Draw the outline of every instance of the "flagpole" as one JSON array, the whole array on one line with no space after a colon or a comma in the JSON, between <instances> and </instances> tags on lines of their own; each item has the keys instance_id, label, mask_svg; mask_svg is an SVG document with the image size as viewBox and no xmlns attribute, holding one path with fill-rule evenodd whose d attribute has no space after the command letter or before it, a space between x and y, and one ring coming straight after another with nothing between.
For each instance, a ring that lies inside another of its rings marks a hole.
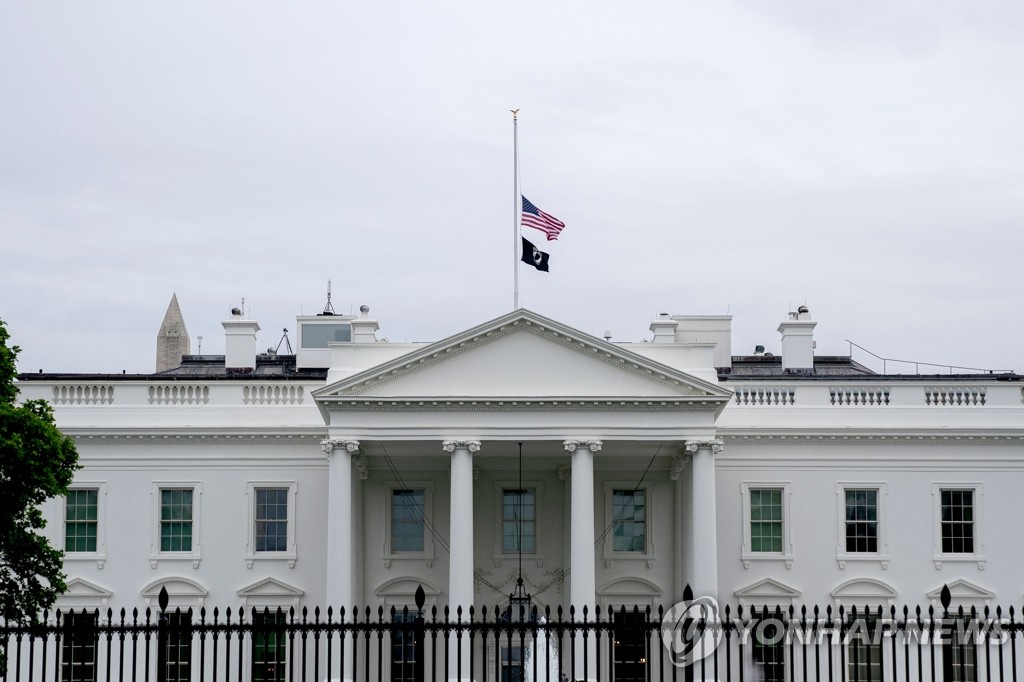
<instances>
[{"instance_id":1,"label":"flagpole","mask_svg":"<svg viewBox=\"0 0 1024 682\"><path fill-rule=\"evenodd\" d=\"M513 310L519 310L519 286L520 240L519 235L520 213L522 205L519 187L518 140L517 114L519 110L514 108L511 112L513 116L514 146L514 183L513 239L514 269L514 303Z\"/></svg>"}]
</instances>

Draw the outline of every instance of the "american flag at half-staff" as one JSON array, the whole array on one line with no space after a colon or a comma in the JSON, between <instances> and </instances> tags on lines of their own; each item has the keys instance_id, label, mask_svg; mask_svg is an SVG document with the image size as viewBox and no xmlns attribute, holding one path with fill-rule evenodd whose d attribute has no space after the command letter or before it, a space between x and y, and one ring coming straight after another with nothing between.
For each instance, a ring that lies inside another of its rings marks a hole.
<instances>
[{"instance_id":1,"label":"american flag at half-staff","mask_svg":"<svg viewBox=\"0 0 1024 682\"><path fill-rule=\"evenodd\" d=\"M563 222L541 210L537 207L524 196L521 195L522 201L522 209L521 222L522 226L534 228L544 232L547 236L547 241L556 240L558 235L566 225Z\"/></svg>"}]
</instances>

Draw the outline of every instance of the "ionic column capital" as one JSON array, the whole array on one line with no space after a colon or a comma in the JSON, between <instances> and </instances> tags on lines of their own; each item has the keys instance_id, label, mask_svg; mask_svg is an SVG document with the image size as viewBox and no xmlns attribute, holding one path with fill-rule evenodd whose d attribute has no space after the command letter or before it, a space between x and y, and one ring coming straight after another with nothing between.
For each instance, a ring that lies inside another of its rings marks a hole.
<instances>
[{"instance_id":1,"label":"ionic column capital","mask_svg":"<svg viewBox=\"0 0 1024 682\"><path fill-rule=\"evenodd\" d=\"M715 439L708 439L706 440L699 440L687 441L685 447L685 452L691 455L702 449L711 450L713 455L718 455L724 450L724 441Z\"/></svg>"},{"instance_id":2,"label":"ionic column capital","mask_svg":"<svg viewBox=\"0 0 1024 682\"><path fill-rule=\"evenodd\" d=\"M361 443L357 440L333 439L326 439L321 441L321 447L324 453L329 457L335 448L343 448L350 453L355 453L359 451Z\"/></svg>"},{"instance_id":3,"label":"ionic column capital","mask_svg":"<svg viewBox=\"0 0 1024 682\"><path fill-rule=\"evenodd\" d=\"M442 444L442 449L452 454L457 449L467 449L471 454L479 451L481 447L481 442L477 440L445 440Z\"/></svg>"},{"instance_id":4,"label":"ionic column capital","mask_svg":"<svg viewBox=\"0 0 1024 682\"><path fill-rule=\"evenodd\" d=\"M592 453L596 453L602 449L602 441L598 440L564 440L564 449L569 452L575 452L576 450L585 448L590 450Z\"/></svg>"}]
</instances>

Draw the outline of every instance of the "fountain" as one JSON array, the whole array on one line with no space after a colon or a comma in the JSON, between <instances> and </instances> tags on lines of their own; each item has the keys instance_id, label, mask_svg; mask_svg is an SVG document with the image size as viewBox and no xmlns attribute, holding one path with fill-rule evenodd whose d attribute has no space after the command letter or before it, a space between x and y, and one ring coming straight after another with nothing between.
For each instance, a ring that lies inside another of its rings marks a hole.
<instances>
[{"instance_id":1,"label":"fountain","mask_svg":"<svg viewBox=\"0 0 1024 682\"><path fill-rule=\"evenodd\" d=\"M557 642L553 647L549 637L546 619L542 615L539 619L535 637L528 647L524 659L524 682L561 682L568 678L561 674L558 657ZM536 666L533 664L536 656ZM534 674L536 669L536 679Z\"/></svg>"}]
</instances>

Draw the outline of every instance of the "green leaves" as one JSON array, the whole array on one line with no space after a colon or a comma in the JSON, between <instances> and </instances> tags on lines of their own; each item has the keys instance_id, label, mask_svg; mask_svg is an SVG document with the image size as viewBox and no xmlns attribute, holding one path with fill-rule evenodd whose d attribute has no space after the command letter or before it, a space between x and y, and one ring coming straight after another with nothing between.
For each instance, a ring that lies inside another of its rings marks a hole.
<instances>
[{"instance_id":1,"label":"green leaves","mask_svg":"<svg viewBox=\"0 0 1024 682\"><path fill-rule=\"evenodd\" d=\"M48 498L65 495L78 467L78 455L73 440L57 430L52 407L44 401L34 400L16 405L15 361L19 348L6 345L10 335L0 320L0 616L8 621L37 622L43 609L49 608L59 594L67 588L62 570L62 552L52 547L39 531L45 527L45 521L39 506Z\"/></svg>"},{"instance_id":2,"label":"green leaves","mask_svg":"<svg viewBox=\"0 0 1024 682\"><path fill-rule=\"evenodd\" d=\"M16 375L16 358L21 349L17 346L7 346L9 335L4 322L0 319L0 405L13 404L18 391L14 383Z\"/></svg>"}]
</instances>

